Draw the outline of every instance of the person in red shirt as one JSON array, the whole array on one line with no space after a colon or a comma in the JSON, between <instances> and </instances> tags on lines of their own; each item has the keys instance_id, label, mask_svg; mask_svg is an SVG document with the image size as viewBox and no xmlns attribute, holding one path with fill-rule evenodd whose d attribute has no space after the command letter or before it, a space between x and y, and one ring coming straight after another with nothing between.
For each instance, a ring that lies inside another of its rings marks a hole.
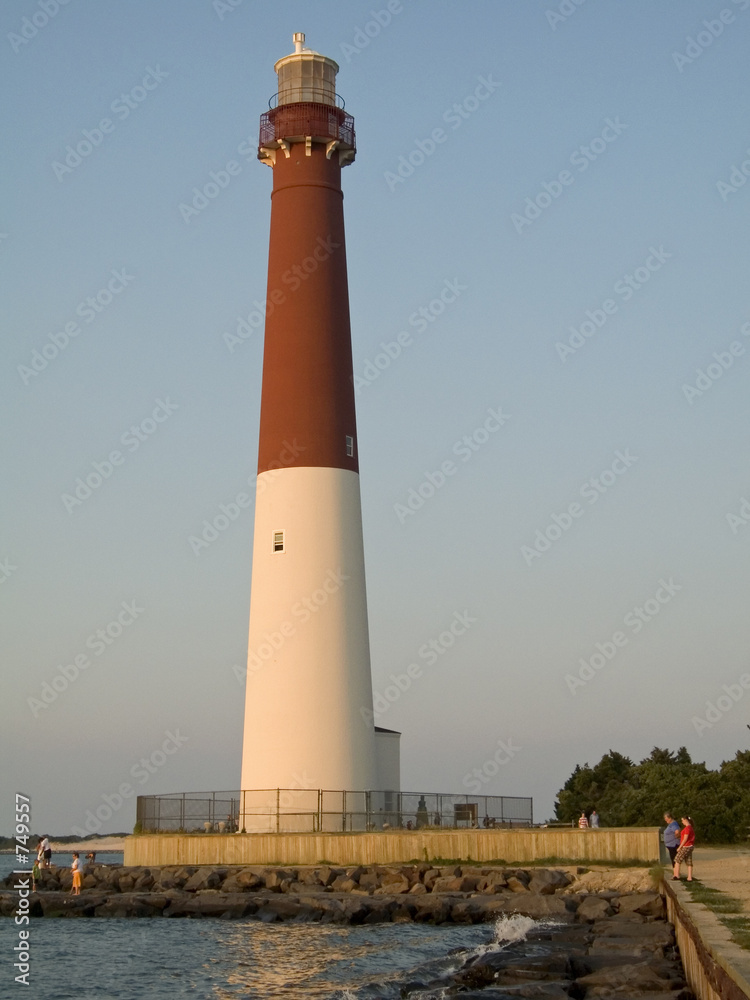
<instances>
[{"instance_id":1,"label":"person in red shirt","mask_svg":"<svg viewBox=\"0 0 750 1000\"><path fill-rule=\"evenodd\" d=\"M688 816L683 816L681 819L683 826L680 837L680 843L675 856L672 880L680 880L680 865L684 862L687 866L687 882L693 882L693 850L695 839L695 834L692 819Z\"/></svg>"}]
</instances>

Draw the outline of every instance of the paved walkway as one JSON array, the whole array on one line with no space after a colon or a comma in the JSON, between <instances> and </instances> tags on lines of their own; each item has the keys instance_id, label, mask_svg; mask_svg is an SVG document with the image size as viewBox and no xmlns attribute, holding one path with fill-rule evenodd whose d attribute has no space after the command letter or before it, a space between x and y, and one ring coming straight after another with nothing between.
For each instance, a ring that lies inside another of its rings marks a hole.
<instances>
[{"instance_id":1,"label":"paved walkway","mask_svg":"<svg viewBox=\"0 0 750 1000\"><path fill-rule=\"evenodd\" d=\"M694 877L706 886L722 891L742 901L745 907L745 912L750 913L750 847L739 846L735 848L696 847L694 851ZM686 866L681 867L681 878L686 879Z\"/></svg>"}]
</instances>

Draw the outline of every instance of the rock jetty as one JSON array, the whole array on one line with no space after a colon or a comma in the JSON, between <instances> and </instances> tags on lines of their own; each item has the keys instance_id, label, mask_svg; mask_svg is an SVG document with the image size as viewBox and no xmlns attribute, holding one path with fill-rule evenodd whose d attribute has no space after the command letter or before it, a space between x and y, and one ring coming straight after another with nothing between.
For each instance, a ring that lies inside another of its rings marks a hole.
<instances>
[{"instance_id":1,"label":"rock jetty","mask_svg":"<svg viewBox=\"0 0 750 1000\"><path fill-rule=\"evenodd\" d=\"M71 869L53 867L42 873L37 890L28 897L31 917L73 917L132 918L141 917L208 918L358 924L418 922L436 924L514 923L514 913L533 918L525 939L456 954L456 964L438 980L403 984L400 995L407 997L427 991L485 1000L531 997L540 1000L619 998L696 1000L686 986L671 924L666 923L664 900L651 886L647 871L601 871L417 865L359 867L216 867L202 866L125 867L88 864L85 868L81 895L70 896ZM0 915L12 916L20 900L13 874L0 885Z\"/></svg>"},{"instance_id":2,"label":"rock jetty","mask_svg":"<svg viewBox=\"0 0 750 1000\"><path fill-rule=\"evenodd\" d=\"M649 884L647 872L611 873L619 880L618 891L604 891L601 877L589 888L586 870L521 869L451 865L439 866L423 865L335 867L326 864L313 867L234 867L190 866L128 867L92 864L84 865L81 895L70 896L72 876L69 868L52 867L43 871L29 902L31 916L142 917L193 917L252 918L270 922L290 920L353 924L383 922L478 923L517 913L537 919L551 918L560 923L588 922L627 913L641 920L664 916L663 900L655 891L644 891ZM17 875L9 875L0 886L0 915L11 916L18 904Z\"/></svg>"},{"instance_id":3,"label":"rock jetty","mask_svg":"<svg viewBox=\"0 0 750 1000\"><path fill-rule=\"evenodd\" d=\"M483 949L470 955L457 971L439 981L410 983L401 995L460 995L463 1000L509 1000L530 996L538 1000L592 1000L596 998L617 998L621 1000L653 1000L667 996L672 1000L696 1000L686 984L675 942L673 928L661 918L638 910L652 910L652 903L645 900L638 906L637 895L621 896L619 910L606 916L593 916L595 908L589 906L586 917L578 907L576 923L559 928L540 925L531 929L526 939L508 944L502 949Z\"/></svg>"}]
</instances>

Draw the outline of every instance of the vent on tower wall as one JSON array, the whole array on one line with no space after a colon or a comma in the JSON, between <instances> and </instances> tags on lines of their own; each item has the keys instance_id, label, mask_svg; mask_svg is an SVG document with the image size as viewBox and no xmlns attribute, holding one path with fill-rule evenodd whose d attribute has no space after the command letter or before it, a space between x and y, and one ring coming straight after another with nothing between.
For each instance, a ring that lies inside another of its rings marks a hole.
<instances>
[{"instance_id":1,"label":"vent on tower wall","mask_svg":"<svg viewBox=\"0 0 750 1000\"><path fill-rule=\"evenodd\" d=\"M273 552L285 552L285 545L284 530L280 531L274 532L273 539Z\"/></svg>"},{"instance_id":2,"label":"vent on tower wall","mask_svg":"<svg viewBox=\"0 0 750 1000\"><path fill-rule=\"evenodd\" d=\"M349 458L354 456L354 440L353 436L346 435L346 454Z\"/></svg>"}]
</instances>

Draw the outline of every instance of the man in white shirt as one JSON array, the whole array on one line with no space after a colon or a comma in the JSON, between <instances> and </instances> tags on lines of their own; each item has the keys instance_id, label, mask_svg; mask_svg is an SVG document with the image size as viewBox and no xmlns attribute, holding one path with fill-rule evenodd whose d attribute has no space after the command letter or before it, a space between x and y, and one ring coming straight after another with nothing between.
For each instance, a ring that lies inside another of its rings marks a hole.
<instances>
[{"instance_id":1,"label":"man in white shirt","mask_svg":"<svg viewBox=\"0 0 750 1000\"><path fill-rule=\"evenodd\" d=\"M48 837L44 835L40 843L39 852L41 856L41 867L46 868L50 868L50 861L52 853Z\"/></svg>"}]
</instances>

